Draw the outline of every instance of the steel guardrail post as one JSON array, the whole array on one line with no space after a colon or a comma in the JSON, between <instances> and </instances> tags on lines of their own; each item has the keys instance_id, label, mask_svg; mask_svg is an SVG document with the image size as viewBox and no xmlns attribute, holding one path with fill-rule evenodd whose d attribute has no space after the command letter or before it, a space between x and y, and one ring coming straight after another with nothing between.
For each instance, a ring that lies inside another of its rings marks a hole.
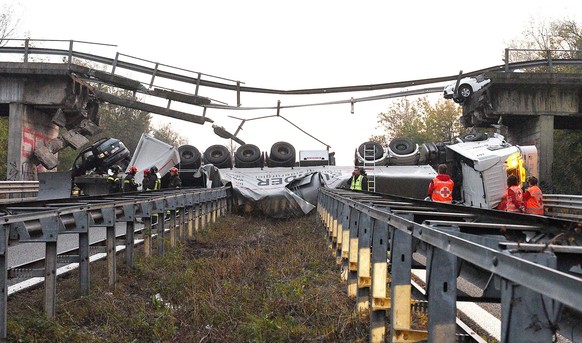
<instances>
[{"instance_id":1,"label":"steel guardrail post","mask_svg":"<svg viewBox=\"0 0 582 343\"><path fill-rule=\"evenodd\" d=\"M201 197L200 193L196 193L195 196L194 201L195 205L194 212L194 229L195 233L198 233L200 229L201 223L200 224L201 218Z\"/></svg>"},{"instance_id":2,"label":"steel guardrail post","mask_svg":"<svg viewBox=\"0 0 582 343\"><path fill-rule=\"evenodd\" d=\"M457 260L456 256L436 247L427 246L427 280L426 287L428 291L428 335L429 342L455 342L457 309L456 311L457 289Z\"/></svg>"},{"instance_id":3,"label":"steel guardrail post","mask_svg":"<svg viewBox=\"0 0 582 343\"><path fill-rule=\"evenodd\" d=\"M328 239L328 246L331 251L334 247L333 236L333 231L335 223L337 223L336 218L336 209L338 205L338 200L336 199L331 199L330 205L329 216L329 222L327 228L327 233L326 235Z\"/></svg>"},{"instance_id":4,"label":"steel guardrail post","mask_svg":"<svg viewBox=\"0 0 582 343\"><path fill-rule=\"evenodd\" d=\"M125 246L125 263L128 267L133 268L133 262L135 239L135 204L127 204L122 206L123 214L119 220L125 222L126 228L126 232L124 244Z\"/></svg>"},{"instance_id":5,"label":"steel guardrail post","mask_svg":"<svg viewBox=\"0 0 582 343\"><path fill-rule=\"evenodd\" d=\"M102 208L101 213L103 217L103 221L102 225L105 226L106 234L106 253L108 277L108 285L111 287L115 287L116 281L116 248L115 219L115 207L109 207L107 208Z\"/></svg>"},{"instance_id":6,"label":"steel guardrail post","mask_svg":"<svg viewBox=\"0 0 582 343\"><path fill-rule=\"evenodd\" d=\"M342 220L343 216L344 204L337 200L337 206L335 224L332 234L332 252L333 256L337 258L338 254L338 245L341 245Z\"/></svg>"},{"instance_id":7,"label":"steel guardrail post","mask_svg":"<svg viewBox=\"0 0 582 343\"><path fill-rule=\"evenodd\" d=\"M10 230L9 225L0 225L0 293L0 340L5 340L7 336L7 318L8 296L8 254L9 230Z\"/></svg>"},{"instance_id":8,"label":"steel guardrail post","mask_svg":"<svg viewBox=\"0 0 582 343\"><path fill-rule=\"evenodd\" d=\"M360 213L360 224L358 228L358 252L357 275L357 311L360 316L369 314L370 303L369 303L371 280L370 269L371 271L371 234L372 236L371 220L370 216L364 213Z\"/></svg>"},{"instance_id":9,"label":"steel guardrail post","mask_svg":"<svg viewBox=\"0 0 582 343\"><path fill-rule=\"evenodd\" d=\"M351 217L357 213L347 204L348 208L346 212L342 227L342 236L341 259L341 280L347 282L348 278L348 271L349 267L348 264L350 237L350 233Z\"/></svg>"},{"instance_id":10,"label":"steel guardrail post","mask_svg":"<svg viewBox=\"0 0 582 343\"><path fill-rule=\"evenodd\" d=\"M193 237L194 217L194 208L195 198L194 194L188 194L187 199L187 238L190 239Z\"/></svg>"},{"instance_id":11,"label":"steel guardrail post","mask_svg":"<svg viewBox=\"0 0 582 343\"><path fill-rule=\"evenodd\" d=\"M208 205L207 194L203 192L203 193L200 194L201 206L201 230L203 231L206 229L208 221Z\"/></svg>"},{"instance_id":12,"label":"steel guardrail post","mask_svg":"<svg viewBox=\"0 0 582 343\"><path fill-rule=\"evenodd\" d=\"M217 210L218 206L217 197L218 193L217 191L213 191L211 192L211 196L212 202L211 200L212 212L212 217L211 215L212 220L212 224L215 224L217 219Z\"/></svg>"},{"instance_id":13,"label":"steel guardrail post","mask_svg":"<svg viewBox=\"0 0 582 343\"><path fill-rule=\"evenodd\" d=\"M411 330L411 297L412 293L411 284L412 252L412 226L409 226L407 232L396 228L392 228L391 247L391 298L390 331L391 341L399 342L410 341L414 338L421 340L427 338L427 333Z\"/></svg>"},{"instance_id":14,"label":"steel guardrail post","mask_svg":"<svg viewBox=\"0 0 582 343\"><path fill-rule=\"evenodd\" d=\"M165 198L161 200L156 202L156 208L157 222L156 227L157 231L158 249L158 256L164 256L165 254L165 211L166 203Z\"/></svg>"},{"instance_id":15,"label":"steel guardrail post","mask_svg":"<svg viewBox=\"0 0 582 343\"><path fill-rule=\"evenodd\" d=\"M23 61L24 63L28 63L29 49L29 44L30 40L31 39L27 38L25 40L24 52Z\"/></svg>"},{"instance_id":16,"label":"steel guardrail post","mask_svg":"<svg viewBox=\"0 0 582 343\"><path fill-rule=\"evenodd\" d=\"M45 269L44 273L45 277L44 283L45 287L45 291L44 306L46 315L49 319L53 319L56 314L56 299L57 277L56 268L57 270L57 239L59 228L62 224L58 215L43 218L41 218L40 222L45 235L53 239L45 241Z\"/></svg>"},{"instance_id":17,"label":"steel guardrail post","mask_svg":"<svg viewBox=\"0 0 582 343\"><path fill-rule=\"evenodd\" d=\"M560 316L562 305L554 300L544 295L529 289L524 285L519 285L502 278L501 283L501 303L502 307L501 316L501 343L517 342L532 343L552 342L555 331L558 329L557 323ZM512 255L553 269L557 268L557 259L555 254L547 252L538 253L530 252L506 252Z\"/></svg>"},{"instance_id":18,"label":"steel guardrail post","mask_svg":"<svg viewBox=\"0 0 582 343\"><path fill-rule=\"evenodd\" d=\"M338 226L337 235L338 235L335 254L336 258L336 263L341 265L343 260L342 249L343 251L344 241L347 245L347 240L344 240L344 233L349 226L349 218L350 208L348 204L341 203L342 208L340 222Z\"/></svg>"},{"instance_id":19,"label":"steel guardrail post","mask_svg":"<svg viewBox=\"0 0 582 343\"><path fill-rule=\"evenodd\" d=\"M135 235L135 228L134 221L125 221L126 228L125 251L125 263L129 268L133 268L133 257L134 253Z\"/></svg>"},{"instance_id":20,"label":"steel guardrail post","mask_svg":"<svg viewBox=\"0 0 582 343\"><path fill-rule=\"evenodd\" d=\"M73 46L74 42L75 41L71 40L69 42L69 48L67 58L67 64L69 70L71 67L72 62Z\"/></svg>"},{"instance_id":21,"label":"steel guardrail post","mask_svg":"<svg viewBox=\"0 0 582 343\"><path fill-rule=\"evenodd\" d=\"M351 213L350 217L349 234L348 256L347 267L348 267L347 274L347 295L353 298L357 296L357 270L358 264L358 228L360 223L359 219L361 214L357 209L351 207L350 211Z\"/></svg>"},{"instance_id":22,"label":"steel guardrail post","mask_svg":"<svg viewBox=\"0 0 582 343\"><path fill-rule=\"evenodd\" d=\"M390 300L387 295L388 273L388 267L387 256L389 239L388 224L372 218L372 225L373 229L372 238L372 255L371 259L372 267L371 299L370 316L370 343L377 343L385 342L386 333L387 311L390 307Z\"/></svg>"},{"instance_id":23,"label":"steel guardrail post","mask_svg":"<svg viewBox=\"0 0 582 343\"><path fill-rule=\"evenodd\" d=\"M504 70L505 72L509 72L509 56L510 50L511 49L507 48L505 50L504 66Z\"/></svg>"},{"instance_id":24,"label":"steel guardrail post","mask_svg":"<svg viewBox=\"0 0 582 343\"><path fill-rule=\"evenodd\" d=\"M144 252L144 256L149 258L152 254L152 211L153 205L149 202L146 203L142 203L139 205L140 211L140 216L143 222L143 230Z\"/></svg>"},{"instance_id":25,"label":"steel guardrail post","mask_svg":"<svg viewBox=\"0 0 582 343\"><path fill-rule=\"evenodd\" d=\"M80 231L78 235L79 247L79 279L80 295L88 295L90 288L90 252L89 229L89 215L86 211L82 211L82 217L77 218L76 221L77 229Z\"/></svg>"},{"instance_id":26,"label":"steel guardrail post","mask_svg":"<svg viewBox=\"0 0 582 343\"><path fill-rule=\"evenodd\" d=\"M167 196L165 203L165 210L163 214L161 214L161 218L164 218L163 221L165 222L165 217L167 214L169 218L168 223L169 227L170 243L170 248L174 248L176 244L176 238L177 234L176 225L176 221L177 199L173 196Z\"/></svg>"}]
</instances>

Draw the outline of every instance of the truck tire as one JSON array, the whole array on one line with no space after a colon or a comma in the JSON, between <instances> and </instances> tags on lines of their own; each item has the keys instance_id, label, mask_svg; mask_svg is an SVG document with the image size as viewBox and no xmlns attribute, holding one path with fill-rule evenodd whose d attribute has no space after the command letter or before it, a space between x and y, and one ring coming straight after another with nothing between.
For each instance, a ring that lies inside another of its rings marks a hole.
<instances>
[{"instance_id":1,"label":"truck tire","mask_svg":"<svg viewBox=\"0 0 582 343\"><path fill-rule=\"evenodd\" d=\"M219 166L227 164L230 159L230 152L225 146L221 145L212 145L205 150L204 154L204 158L207 163L211 163L219 168L222 168ZM232 165L232 162L229 164Z\"/></svg>"},{"instance_id":2,"label":"truck tire","mask_svg":"<svg viewBox=\"0 0 582 343\"><path fill-rule=\"evenodd\" d=\"M364 143L363 143L358 147L358 151L359 155L363 158L365 158L370 161L374 160L378 160L384 156L384 150L382 146L378 143L376 142L369 141ZM365 150L368 149L374 149L375 146L375 152L373 158L369 158L368 156L365 156Z\"/></svg>"},{"instance_id":3,"label":"truck tire","mask_svg":"<svg viewBox=\"0 0 582 343\"><path fill-rule=\"evenodd\" d=\"M396 138L391 141L389 145L390 150L397 156L401 156L410 154L414 152L416 147L414 143L408 139L404 138Z\"/></svg>"},{"instance_id":4,"label":"truck tire","mask_svg":"<svg viewBox=\"0 0 582 343\"><path fill-rule=\"evenodd\" d=\"M235 154L235 159L239 161L244 162L251 163L260 160L261 156L261 152L259 148L255 145L251 144L245 144L240 146L237 150Z\"/></svg>"},{"instance_id":5,"label":"truck tire","mask_svg":"<svg viewBox=\"0 0 582 343\"><path fill-rule=\"evenodd\" d=\"M199 150L195 147L191 145L182 145L178 147L178 151L180 158L180 169L196 169L200 167L201 163L201 154Z\"/></svg>"},{"instance_id":6,"label":"truck tire","mask_svg":"<svg viewBox=\"0 0 582 343\"><path fill-rule=\"evenodd\" d=\"M286 162L292 165L296 162L296 153L294 147L289 143L282 141L281 142L277 142L272 145L270 153L270 159L280 162Z\"/></svg>"},{"instance_id":7,"label":"truck tire","mask_svg":"<svg viewBox=\"0 0 582 343\"><path fill-rule=\"evenodd\" d=\"M469 142L482 141L488 139L488 135L486 133L476 132L470 132L472 133L467 133L460 136L459 138L464 142Z\"/></svg>"}]
</instances>

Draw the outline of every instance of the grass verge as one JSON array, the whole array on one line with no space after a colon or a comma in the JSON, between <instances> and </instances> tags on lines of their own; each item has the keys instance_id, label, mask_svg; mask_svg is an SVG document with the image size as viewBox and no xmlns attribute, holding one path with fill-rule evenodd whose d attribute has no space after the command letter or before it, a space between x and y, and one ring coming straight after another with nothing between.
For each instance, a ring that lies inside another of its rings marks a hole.
<instances>
[{"instance_id":1,"label":"grass verge","mask_svg":"<svg viewBox=\"0 0 582 343\"><path fill-rule=\"evenodd\" d=\"M339 281L339 268L328 248L322 228L316 224L315 215L288 220L279 220L231 215L204 232L199 232L196 239L180 243L161 257L144 258L137 254L134 270L124 267L119 257L117 284L115 289L108 289L105 263L100 262L91 266L91 295L79 298L77 279L73 274L59 282L56 320L47 320L42 310L43 291L37 290L16 296L9 301L9 341L28 342L271 342L368 342L369 319L356 317L354 300L347 297L346 286Z\"/></svg>"}]
</instances>

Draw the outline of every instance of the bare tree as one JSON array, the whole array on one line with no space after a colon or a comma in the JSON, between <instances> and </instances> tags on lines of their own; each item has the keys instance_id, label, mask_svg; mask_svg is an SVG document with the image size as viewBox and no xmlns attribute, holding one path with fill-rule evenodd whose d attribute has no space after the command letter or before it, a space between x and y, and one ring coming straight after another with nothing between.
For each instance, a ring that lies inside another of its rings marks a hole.
<instances>
[{"instance_id":1,"label":"bare tree","mask_svg":"<svg viewBox=\"0 0 582 343\"><path fill-rule=\"evenodd\" d=\"M7 43L7 39L11 38L17 32L20 22L20 18L18 17L14 7L12 5L8 5L4 4L0 11L0 46L5 46Z\"/></svg>"}]
</instances>

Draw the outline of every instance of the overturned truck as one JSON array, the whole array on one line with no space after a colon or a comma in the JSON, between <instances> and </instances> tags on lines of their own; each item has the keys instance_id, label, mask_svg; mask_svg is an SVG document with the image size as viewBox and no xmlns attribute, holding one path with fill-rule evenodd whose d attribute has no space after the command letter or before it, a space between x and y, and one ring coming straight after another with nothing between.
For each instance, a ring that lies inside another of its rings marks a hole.
<instances>
[{"instance_id":1,"label":"overturned truck","mask_svg":"<svg viewBox=\"0 0 582 343\"><path fill-rule=\"evenodd\" d=\"M456 204L489 209L494 208L502 201L508 175L516 175L523 184L528 175L537 175L538 158L536 146L512 146L500 135L494 134L490 137L484 133L470 133L458 137L455 144L435 143L414 144L406 138L393 139L386 147L374 142L363 142L355 151L354 164L366 169L370 185L369 190L373 192L422 199L426 197L429 183L437 174L435 170L438 164L446 164L455 183L453 198ZM199 156L202 166L216 162L222 184L229 184L233 187L235 206L245 212L260 211L272 217L288 217L310 213L316 205L318 187L342 188L349 189L348 181L354 166L335 166L332 153L325 151L299 151L299 158L295 159L295 150L286 142L276 142L269 153L261 152L256 146L248 144L241 146L233 155L224 147L212 146ZM289 161L283 166L272 162L273 158L278 159L280 154ZM281 148L285 148L285 154L273 153Z\"/></svg>"}]
</instances>

